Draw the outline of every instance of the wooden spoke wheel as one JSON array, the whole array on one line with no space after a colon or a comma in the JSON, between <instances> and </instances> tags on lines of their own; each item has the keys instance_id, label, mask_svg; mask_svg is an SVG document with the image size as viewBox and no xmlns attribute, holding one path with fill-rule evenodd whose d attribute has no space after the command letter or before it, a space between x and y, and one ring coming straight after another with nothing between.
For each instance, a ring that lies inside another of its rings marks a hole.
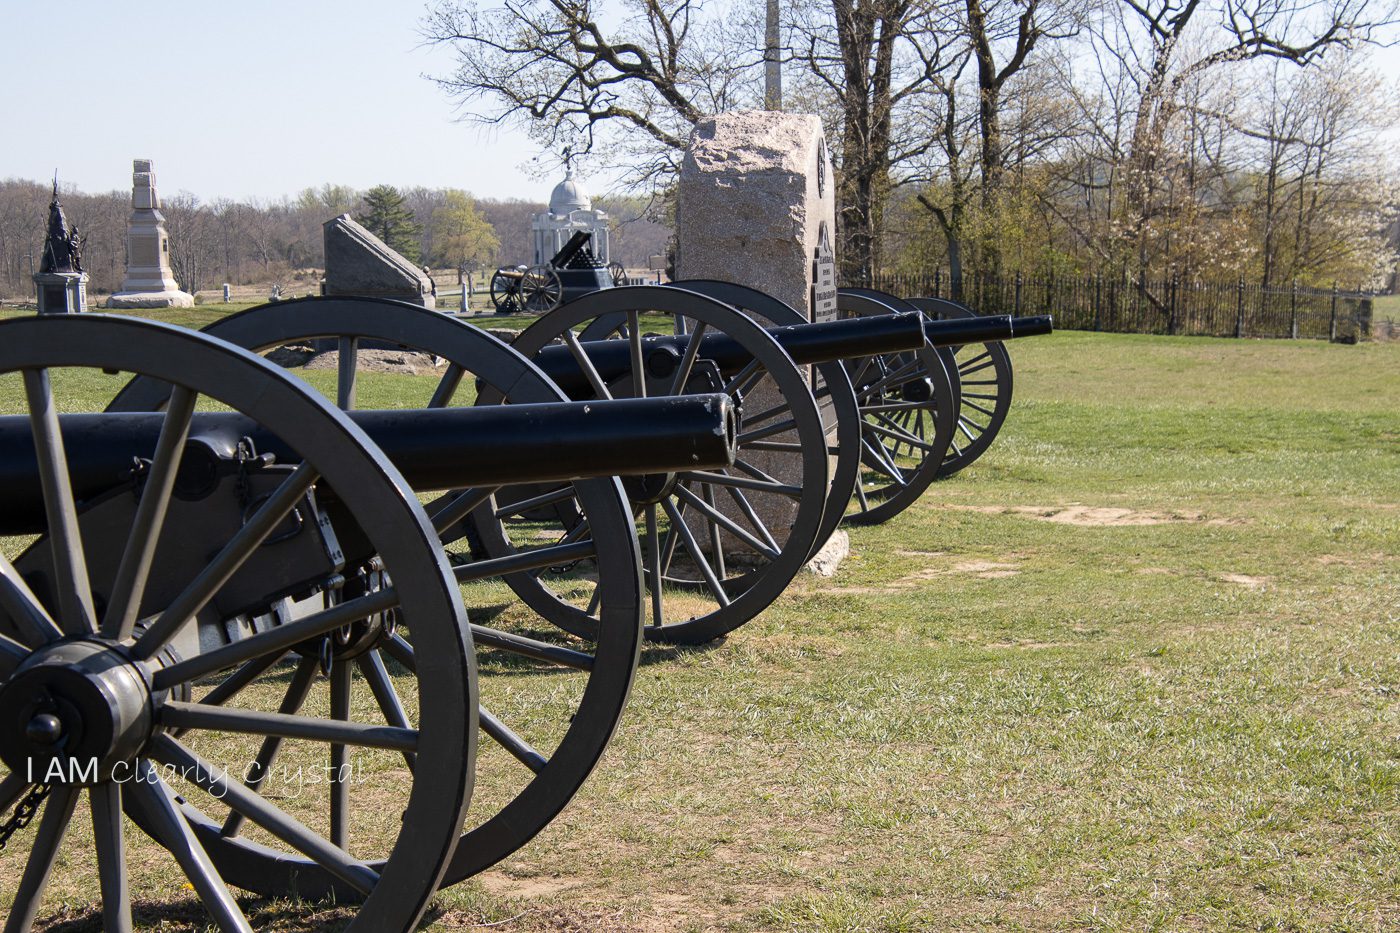
<instances>
[{"instance_id":1,"label":"wooden spoke wheel","mask_svg":"<svg viewBox=\"0 0 1400 933\"><path fill-rule=\"evenodd\" d=\"M1002 342L994 341L951 348L961 386L961 400L956 433L939 472L940 477L950 476L973 462L987 450L1001 429L1011 405L1013 385L1013 373L1009 353ZM964 305L946 299L930 298L912 298L908 302L935 320L946 320L977 317L976 313Z\"/></svg>"},{"instance_id":2,"label":"wooden spoke wheel","mask_svg":"<svg viewBox=\"0 0 1400 933\"><path fill-rule=\"evenodd\" d=\"M521 305L524 311L534 313L543 313L558 307L563 298L563 288L557 271L548 265L539 265L531 267L525 271L520 284Z\"/></svg>"},{"instance_id":3,"label":"wooden spoke wheel","mask_svg":"<svg viewBox=\"0 0 1400 933\"><path fill-rule=\"evenodd\" d=\"M457 489L441 496L428 507L473 617L482 617L482 604L500 603L501 578L518 587L525 580L548 589L552 599L593 613L593 644L586 647L553 626L540 627L532 614L507 609L489 624L472 625L482 672L480 726L489 742L483 744L476 784L481 789L443 883L450 884L481 871L522 846L560 813L597 764L622 714L639 657L642 602L639 553L631 512L617 479L599 478L561 485L593 532L584 542L529 535L495 560L474 560L462 536L462 518L475 508L484 516L499 512L492 489ZM207 331L235 344L259 351L331 338L339 350L337 368L318 384L345 408L354 408L358 399L383 392L384 375L358 371L362 345L388 343L431 352L443 360L426 406L470 405L478 392L491 392L514 404L565 401L559 389L523 356L479 329L410 303L358 298L312 298L251 309L213 324ZM398 707L393 681L381 673L396 664L413 671L422 652L402 639L389 638L354 659L357 672L377 687L380 711L391 725ZM149 410L163 403L158 385L131 385L117 403L128 409Z\"/></svg>"},{"instance_id":4,"label":"wooden spoke wheel","mask_svg":"<svg viewBox=\"0 0 1400 933\"><path fill-rule=\"evenodd\" d=\"M861 468L861 416L853 387L840 360L813 365L812 387L828 431L828 453L835 458L822 522L813 550L813 555L824 545L839 525L852 498ZM763 323L778 326L809 323L801 313L766 293L745 286L714 280L682 280L669 285L699 293L731 305Z\"/></svg>"},{"instance_id":5,"label":"wooden spoke wheel","mask_svg":"<svg viewBox=\"0 0 1400 933\"><path fill-rule=\"evenodd\" d=\"M60 315L0 322L0 375L24 384L28 430L46 520L44 533L13 561L0 556L0 810L39 805L37 830L9 838L0 887L13 894L6 931L31 930L79 796L88 793L94 853L77 863L98 877L103 930L131 930L131 891L154 883L176 888L157 865L168 854L220 929L251 928L229 886L258 891L274 885L301 897L361 903L349 928L368 931L413 929L436 888L455 844L472 785L477 731L474 657L455 582L423 511L397 471L349 420L280 369L239 348L191 331L131 318ZM337 573L330 551L307 564L315 588L342 586L340 603L259 629L231 627L222 607L258 569L298 546L278 541L288 521L298 528L315 495L332 486L347 519L333 528L365 535L394 584L352 591L349 583L368 569L347 565ZM168 386L169 405L135 475L98 495L84 466L96 445L65 445L53 384L100 379L95 372L142 374ZM319 663L294 649L336 634L356 617L387 617L434 663L399 678L405 716L389 725L337 713L375 702L333 669L331 706L288 709L276 700L316 673ZM188 433L201 400L217 402L278 437L290 439L300 461L278 465L240 461L236 473L211 471L204 436ZM288 758L324 777L295 796L253 794L238 780L259 746L286 745ZM222 838L219 824L237 817L252 828L239 839ZM349 809L355 794L374 803L360 812ZM135 818L136 834L121 819L124 810ZM250 487L265 493L242 501Z\"/></svg>"},{"instance_id":6,"label":"wooden spoke wheel","mask_svg":"<svg viewBox=\"0 0 1400 933\"><path fill-rule=\"evenodd\" d=\"M647 592L645 637L659 641L694 644L713 640L744 624L773 602L805 564L820 528L828 480L828 457L821 418L806 381L782 348L757 324L733 308L693 292L657 286L637 286L597 291L561 306L526 329L513 343L578 400L723 392L735 398L741 416L735 466L626 479L623 483L642 528L644 576ZM557 491L518 490L515 503L481 529L483 545L496 558L541 521L539 506L550 504L548 518L561 540L586 540L593 534L590 524ZM599 629L595 611L559 601L545 585L546 573L511 582L517 593L540 614L571 632L591 638ZM725 362L709 357L705 338L723 338L732 352Z\"/></svg>"},{"instance_id":7,"label":"wooden spoke wheel","mask_svg":"<svg viewBox=\"0 0 1400 933\"><path fill-rule=\"evenodd\" d=\"M612 283L614 287L619 287L627 284L627 279L625 267L619 262L613 261L606 266Z\"/></svg>"},{"instance_id":8,"label":"wooden spoke wheel","mask_svg":"<svg viewBox=\"0 0 1400 933\"><path fill-rule=\"evenodd\" d=\"M927 343L923 349L851 359L844 363L855 390L862 418L862 472L844 519L850 524L875 524L887 521L915 502L935 479L954 433L957 389L950 375L950 368L938 350ZM840 289L837 298L838 313L844 316L871 316L911 309L859 290Z\"/></svg>"}]
</instances>

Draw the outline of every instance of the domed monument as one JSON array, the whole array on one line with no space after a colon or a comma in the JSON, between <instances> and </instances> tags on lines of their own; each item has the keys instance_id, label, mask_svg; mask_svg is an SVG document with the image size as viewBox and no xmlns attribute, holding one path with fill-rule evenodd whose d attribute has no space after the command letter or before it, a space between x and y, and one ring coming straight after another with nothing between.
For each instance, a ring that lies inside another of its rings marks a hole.
<instances>
[{"instance_id":1,"label":"domed monument","mask_svg":"<svg viewBox=\"0 0 1400 933\"><path fill-rule=\"evenodd\" d=\"M610 262L609 216L605 211L593 209L591 198L582 183L575 178L570 155L566 152L566 177L552 191L548 210L534 215L531 226L534 244L534 265L546 263L579 231L589 231L592 235L589 250L600 263L605 265Z\"/></svg>"}]
</instances>

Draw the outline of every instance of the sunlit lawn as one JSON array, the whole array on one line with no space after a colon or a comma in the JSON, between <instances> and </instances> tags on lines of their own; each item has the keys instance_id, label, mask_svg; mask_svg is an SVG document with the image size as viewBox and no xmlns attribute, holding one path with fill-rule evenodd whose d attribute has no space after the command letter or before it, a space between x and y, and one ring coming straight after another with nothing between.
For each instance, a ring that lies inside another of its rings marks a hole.
<instances>
[{"instance_id":1,"label":"sunlit lawn","mask_svg":"<svg viewBox=\"0 0 1400 933\"><path fill-rule=\"evenodd\" d=\"M563 817L503 865L438 896L429 930L803 930L1096 929L1392 930L1400 920L1400 346L1211 340L1064 333L1015 345L1016 405L990 453L888 525L851 531L854 555L831 580L805 576L763 616L709 650L648 652L625 720L604 762ZM70 862L57 919L86 916L84 930L101 926L81 905L97 893L89 868ZM150 896L186 907L141 914L153 928L184 929L200 915L174 881ZM426 394L424 379L375 375L362 384L362 404ZM264 918L302 929L313 909L264 904ZM511 694L524 710L538 684L521 675ZM9 381L0 383L7 412L19 403Z\"/></svg>"}]
</instances>

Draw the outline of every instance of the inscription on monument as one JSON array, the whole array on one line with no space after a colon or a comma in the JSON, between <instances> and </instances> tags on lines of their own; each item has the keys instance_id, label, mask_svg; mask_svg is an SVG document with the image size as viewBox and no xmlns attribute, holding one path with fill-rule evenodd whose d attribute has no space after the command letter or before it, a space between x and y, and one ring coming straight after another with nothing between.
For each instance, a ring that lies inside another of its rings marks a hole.
<instances>
[{"instance_id":1,"label":"inscription on monument","mask_svg":"<svg viewBox=\"0 0 1400 933\"><path fill-rule=\"evenodd\" d=\"M813 252L811 297L810 304L812 321L819 322L835 320L837 312L837 292L834 253L831 246L828 225L824 220L819 223L818 242Z\"/></svg>"},{"instance_id":2,"label":"inscription on monument","mask_svg":"<svg viewBox=\"0 0 1400 933\"><path fill-rule=\"evenodd\" d=\"M134 267L157 267L160 262L156 239L132 239L130 243L130 264Z\"/></svg>"}]
</instances>

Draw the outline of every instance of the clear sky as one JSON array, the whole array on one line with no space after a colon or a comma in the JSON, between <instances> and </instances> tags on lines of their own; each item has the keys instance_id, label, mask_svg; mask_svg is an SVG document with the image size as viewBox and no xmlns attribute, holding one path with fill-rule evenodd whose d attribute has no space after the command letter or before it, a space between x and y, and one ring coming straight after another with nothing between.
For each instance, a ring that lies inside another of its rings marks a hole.
<instances>
[{"instance_id":1,"label":"clear sky","mask_svg":"<svg viewBox=\"0 0 1400 933\"><path fill-rule=\"evenodd\" d=\"M162 194L188 191L202 198L277 198L329 182L363 189L379 183L463 188L479 196L545 200L557 177L531 177L538 147L519 131L484 131L456 119L453 104L424 74L445 75L451 68L450 53L422 45L417 30L425 5L411 0L0 0L4 87L0 95L0 177L48 179L57 168L61 180L89 193L129 188L133 158L152 158Z\"/></svg>"},{"instance_id":2,"label":"clear sky","mask_svg":"<svg viewBox=\"0 0 1400 933\"><path fill-rule=\"evenodd\" d=\"M417 28L426 7L421 0L0 0L0 64L5 80L0 96L0 177L48 179L57 168L61 180L89 192L129 189L132 159L152 158L162 193L187 191L207 201L220 197L274 199L329 182L364 189L379 183L463 188L479 196L545 201L558 173L541 178L533 173L538 147L518 130L491 130L460 121L446 95L423 75L447 75L452 65L449 50L423 46ZM1393 82L1400 74L1400 50L1379 51L1373 61ZM607 179L588 179L595 194L607 190Z\"/></svg>"}]
</instances>

